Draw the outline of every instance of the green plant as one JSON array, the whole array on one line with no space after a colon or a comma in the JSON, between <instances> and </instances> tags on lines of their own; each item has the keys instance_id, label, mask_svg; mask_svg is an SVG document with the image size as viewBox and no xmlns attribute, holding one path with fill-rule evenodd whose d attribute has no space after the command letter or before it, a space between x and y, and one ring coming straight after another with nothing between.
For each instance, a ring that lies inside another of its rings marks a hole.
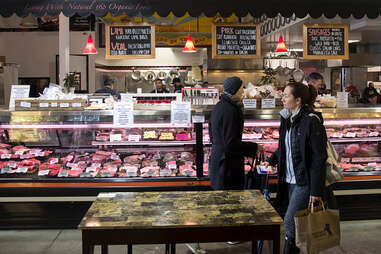
<instances>
[{"instance_id":1,"label":"green plant","mask_svg":"<svg viewBox=\"0 0 381 254\"><path fill-rule=\"evenodd\" d=\"M75 87L75 74L73 73L67 73L64 79L64 87L66 88L70 88Z\"/></svg>"},{"instance_id":2,"label":"green plant","mask_svg":"<svg viewBox=\"0 0 381 254\"><path fill-rule=\"evenodd\" d=\"M264 75L265 73L264 77L263 75L260 81L260 84L267 85L265 84L275 83L276 79L275 74L276 76L276 72L275 71L271 69L268 69L264 71Z\"/></svg>"}]
</instances>

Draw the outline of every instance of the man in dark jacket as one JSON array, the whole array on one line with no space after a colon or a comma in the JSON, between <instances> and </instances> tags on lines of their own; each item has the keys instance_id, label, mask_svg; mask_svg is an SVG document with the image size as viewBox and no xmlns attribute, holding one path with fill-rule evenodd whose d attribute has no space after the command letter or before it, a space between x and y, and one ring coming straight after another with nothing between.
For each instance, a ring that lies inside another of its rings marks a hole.
<instances>
[{"instance_id":1,"label":"man in dark jacket","mask_svg":"<svg viewBox=\"0 0 381 254\"><path fill-rule=\"evenodd\" d=\"M243 123L244 123L242 108L242 104L239 98L235 96L242 86L242 80L237 77L229 77L224 82L224 91L219 102L218 102L213 111L209 123L209 132L212 145L211 155L209 161L209 174L213 190L223 190L244 189L244 156L254 157L259 147L256 143L246 142L242 142Z\"/></svg>"},{"instance_id":2,"label":"man in dark jacket","mask_svg":"<svg viewBox=\"0 0 381 254\"><path fill-rule=\"evenodd\" d=\"M109 78L107 78L104 82L104 88L102 89L97 90L95 93L102 93L111 94L114 98L119 100L121 99L121 95L117 91L113 89L114 81L113 79Z\"/></svg>"}]
</instances>

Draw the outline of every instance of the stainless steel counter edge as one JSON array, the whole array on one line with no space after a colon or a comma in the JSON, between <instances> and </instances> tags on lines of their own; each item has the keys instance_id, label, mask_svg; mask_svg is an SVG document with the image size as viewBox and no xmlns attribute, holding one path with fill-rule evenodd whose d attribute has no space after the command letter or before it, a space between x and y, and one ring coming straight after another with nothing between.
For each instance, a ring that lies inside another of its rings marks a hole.
<instances>
[{"instance_id":1,"label":"stainless steel counter edge","mask_svg":"<svg viewBox=\"0 0 381 254\"><path fill-rule=\"evenodd\" d=\"M0 123L7 123L52 122L112 122L113 110L96 110L74 111L14 111L0 110ZM373 107L353 107L351 108L318 108L315 110L322 112L325 119L350 119L373 118L377 118L381 117L381 108ZM139 110L134 110L135 121L170 121L170 110L137 109ZM245 119L250 120L279 120L279 114L280 108L274 109L252 109L244 111ZM192 108L192 114L204 114L207 121L213 108L214 107L209 106L207 107L196 107Z\"/></svg>"}]
</instances>

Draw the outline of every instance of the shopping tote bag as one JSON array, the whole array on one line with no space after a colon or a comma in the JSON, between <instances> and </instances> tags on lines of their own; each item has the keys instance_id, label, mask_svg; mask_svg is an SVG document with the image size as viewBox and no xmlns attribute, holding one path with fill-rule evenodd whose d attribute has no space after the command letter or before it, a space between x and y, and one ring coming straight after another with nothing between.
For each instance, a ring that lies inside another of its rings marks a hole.
<instances>
[{"instance_id":1,"label":"shopping tote bag","mask_svg":"<svg viewBox=\"0 0 381 254\"><path fill-rule=\"evenodd\" d=\"M309 205L308 209L297 211L294 217L296 229L296 244L303 253L314 254L320 253L319 252L332 247L340 245L340 221L339 210L330 209L326 209L322 201L321 200L319 206L314 207L313 204Z\"/></svg>"}]
</instances>

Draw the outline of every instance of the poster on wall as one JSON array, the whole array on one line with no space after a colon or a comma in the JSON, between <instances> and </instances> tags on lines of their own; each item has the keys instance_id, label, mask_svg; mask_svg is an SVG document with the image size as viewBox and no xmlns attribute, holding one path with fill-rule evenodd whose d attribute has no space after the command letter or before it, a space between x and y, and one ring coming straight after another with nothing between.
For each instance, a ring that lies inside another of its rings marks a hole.
<instances>
[{"instance_id":1,"label":"poster on wall","mask_svg":"<svg viewBox=\"0 0 381 254\"><path fill-rule=\"evenodd\" d=\"M147 23L113 23L111 24L106 24L106 59L120 59L143 58L155 58L155 26L151 24Z\"/></svg>"},{"instance_id":2,"label":"poster on wall","mask_svg":"<svg viewBox=\"0 0 381 254\"><path fill-rule=\"evenodd\" d=\"M349 59L348 34L348 24L303 24L303 59Z\"/></svg>"},{"instance_id":3,"label":"poster on wall","mask_svg":"<svg viewBox=\"0 0 381 254\"><path fill-rule=\"evenodd\" d=\"M260 37L260 24L250 23L219 23L212 25L212 58L261 58Z\"/></svg>"}]
</instances>

